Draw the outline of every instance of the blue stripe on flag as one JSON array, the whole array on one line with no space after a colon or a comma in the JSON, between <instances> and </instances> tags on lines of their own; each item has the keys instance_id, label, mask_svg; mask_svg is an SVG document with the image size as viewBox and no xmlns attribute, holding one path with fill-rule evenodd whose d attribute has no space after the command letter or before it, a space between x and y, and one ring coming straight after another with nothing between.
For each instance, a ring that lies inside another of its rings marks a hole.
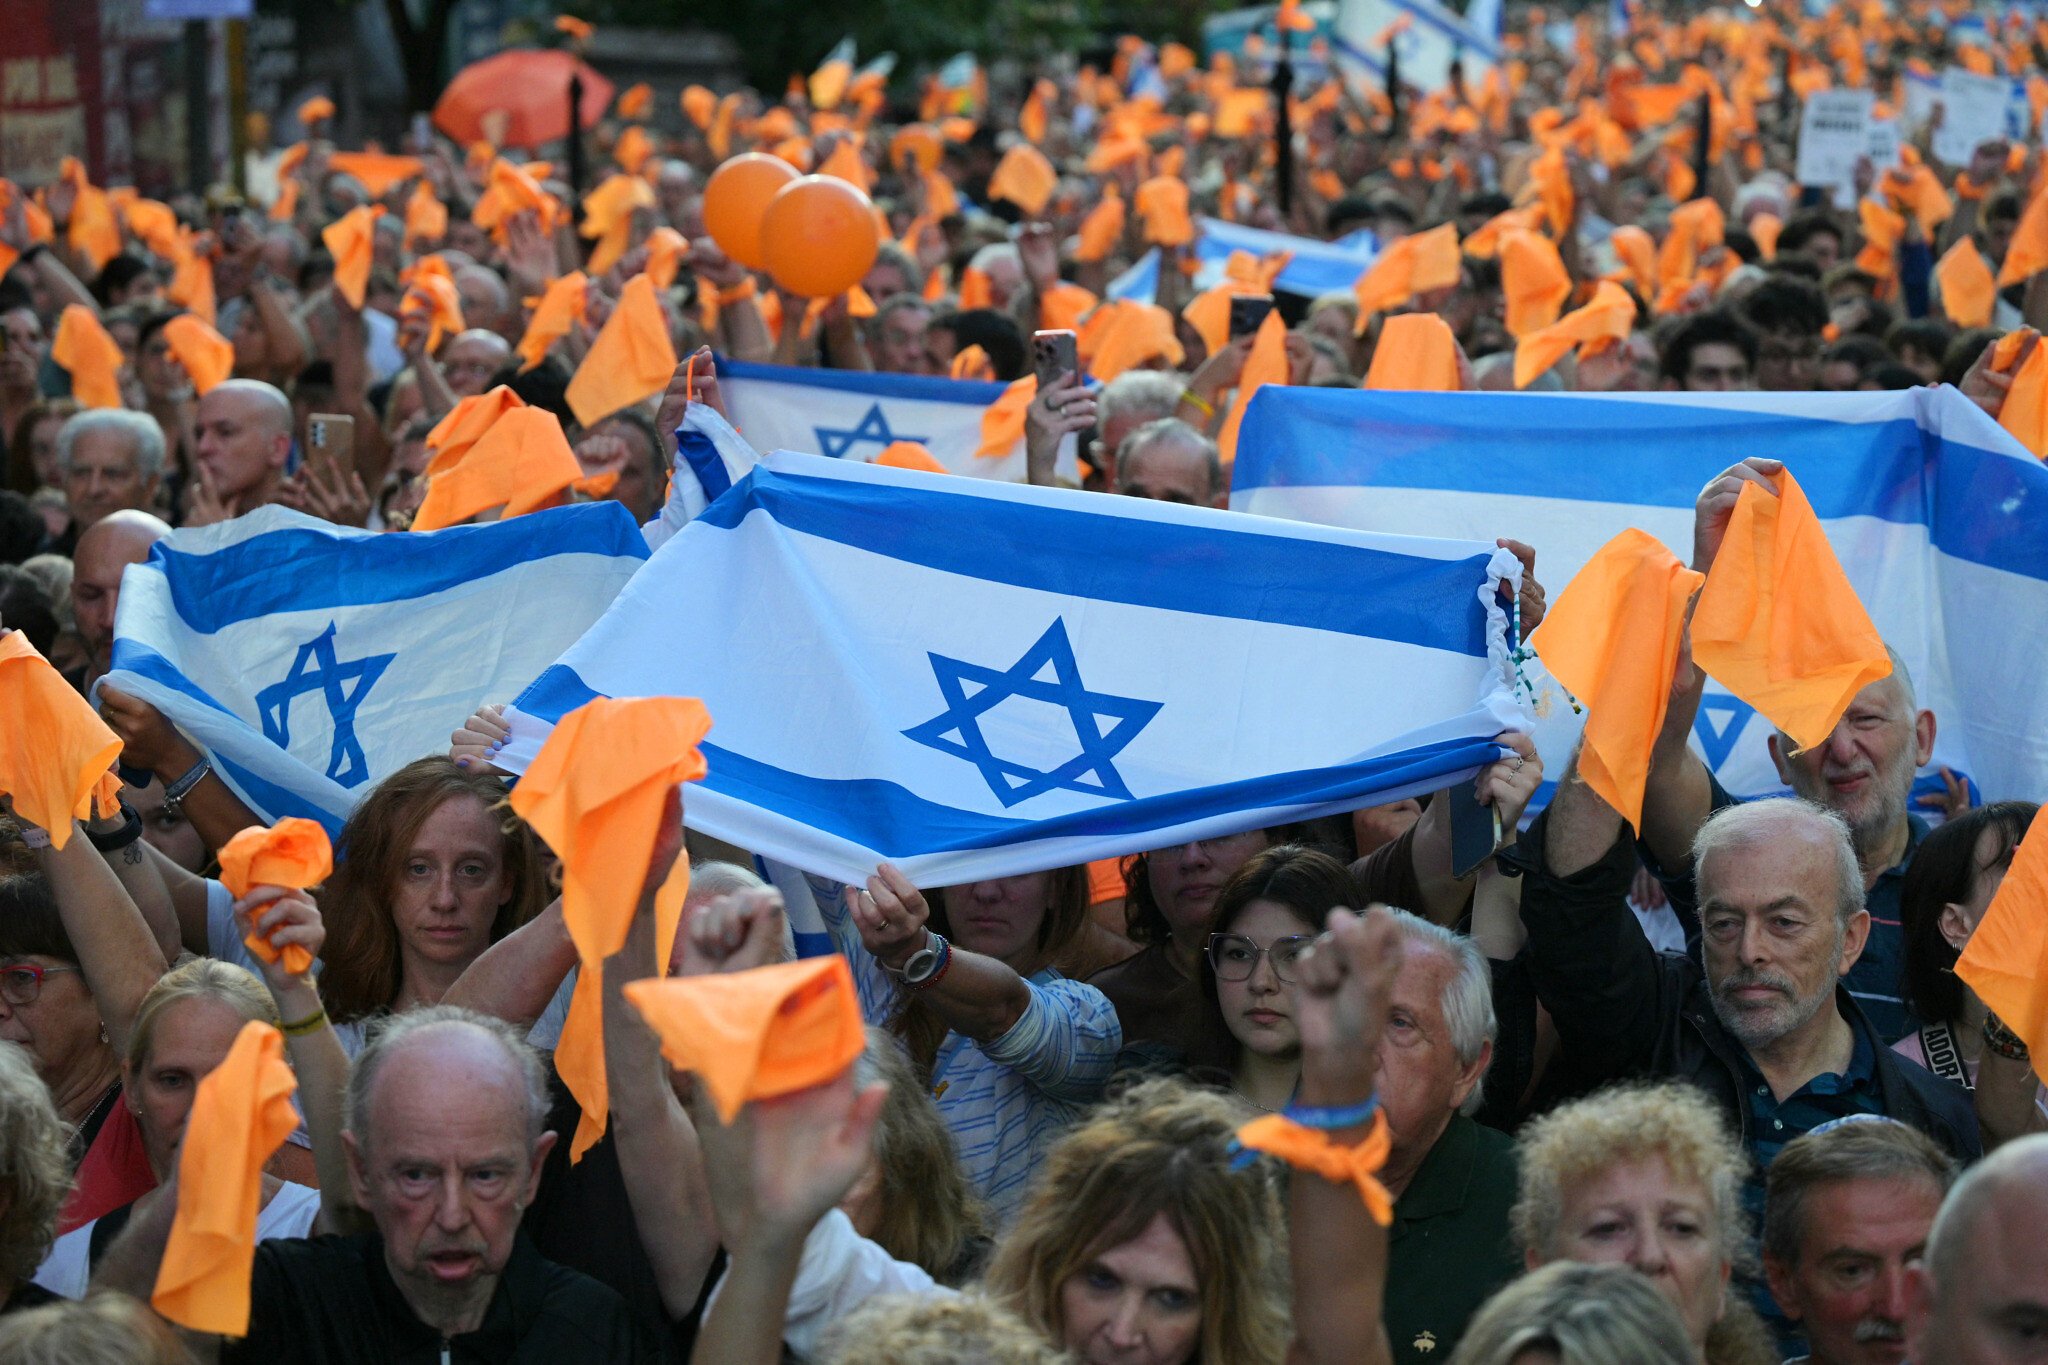
<instances>
[{"instance_id":1,"label":"blue stripe on flag","mask_svg":"<svg viewBox=\"0 0 2048 1365\"><path fill-rule=\"evenodd\" d=\"M707 789L892 857L986 848L1057 838L1138 836L1230 814L1271 808L1327 806L1472 770L1494 761L1502 750L1489 739L1459 739L1316 771L1280 773L1085 809L1046 819L1022 820L978 813L930 801L895 783L879 779L829 780L802 775L705 743ZM902 843L906 836L916 840L915 848Z\"/></svg>"},{"instance_id":2,"label":"blue stripe on flag","mask_svg":"<svg viewBox=\"0 0 2048 1365\"><path fill-rule=\"evenodd\" d=\"M556 724L570 712L602 695L590 688L574 670L558 663L550 666L518 696L514 704L521 711Z\"/></svg>"},{"instance_id":3,"label":"blue stripe on flag","mask_svg":"<svg viewBox=\"0 0 2048 1365\"><path fill-rule=\"evenodd\" d=\"M947 573L1068 596L1336 632L1486 657L1486 612L1471 584L1486 573L1487 559L1433 560L1346 543L1236 531L1196 537L1184 525L905 486L887 487L757 469L692 523L730 530L759 508L785 528ZM1370 575L1374 592L1332 593L1330 583ZM1104 537L1115 537L1116 551L1104 554Z\"/></svg>"},{"instance_id":4,"label":"blue stripe on flag","mask_svg":"<svg viewBox=\"0 0 2048 1365\"><path fill-rule=\"evenodd\" d=\"M707 502L715 501L731 488L731 477L724 460L716 445L708 435L684 425L676 428L675 435L679 452L696 478Z\"/></svg>"},{"instance_id":5,"label":"blue stripe on flag","mask_svg":"<svg viewBox=\"0 0 2048 1365\"><path fill-rule=\"evenodd\" d=\"M1009 387L1003 383L858 371L841 371L740 362L720 356L715 359L720 380L770 382L856 393L876 398L894 398L987 407Z\"/></svg>"},{"instance_id":6,"label":"blue stripe on flag","mask_svg":"<svg viewBox=\"0 0 2048 1365\"><path fill-rule=\"evenodd\" d=\"M270 614L407 601L459 586L524 562L570 553L645 559L649 554L639 528L622 504L602 502L553 509L509 520L421 534L340 536L324 531L293 528L262 533L232 545L199 552L171 549L167 540L154 547L146 567L165 574L174 606L186 629L208 635L242 621Z\"/></svg>"}]
</instances>

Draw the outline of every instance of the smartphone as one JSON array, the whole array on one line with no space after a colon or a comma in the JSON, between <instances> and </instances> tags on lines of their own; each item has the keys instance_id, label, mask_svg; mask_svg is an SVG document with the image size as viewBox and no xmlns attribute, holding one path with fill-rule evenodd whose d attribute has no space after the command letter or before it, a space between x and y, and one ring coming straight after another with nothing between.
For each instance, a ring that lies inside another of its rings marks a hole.
<instances>
[{"instance_id":1,"label":"smartphone","mask_svg":"<svg viewBox=\"0 0 2048 1365\"><path fill-rule=\"evenodd\" d=\"M1233 340L1256 332L1274 307L1274 297L1269 294L1233 296L1230 300L1228 336Z\"/></svg>"},{"instance_id":2,"label":"smartphone","mask_svg":"<svg viewBox=\"0 0 2048 1365\"><path fill-rule=\"evenodd\" d=\"M316 454L328 461L331 467L339 469L353 468L354 462L354 434L355 418L347 415L315 413L308 416L306 444L310 455Z\"/></svg>"},{"instance_id":3,"label":"smartphone","mask_svg":"<svg viewBox=\"0 0 2048 1365\"><path fill-rule=\"evenodd\" d=\"M1454 877L1464 878L1494 852L1502 836L1496 810L1479 802L1476 781L1461 782L1446 792L1451 838L1451 860Z\"/></svg>"},{"instance_id":4,"label":"smartphone","mask_svg":"<svg viewBox=\"0 0 2048 1365\"><path fill-rule=\"evenodd\" d=\"M1077 334L1071 330L1037 330L1032 337L1033 362L1039 388L1042 392L1066 373L1079 373Z\"/></svg>"}]
</instances>

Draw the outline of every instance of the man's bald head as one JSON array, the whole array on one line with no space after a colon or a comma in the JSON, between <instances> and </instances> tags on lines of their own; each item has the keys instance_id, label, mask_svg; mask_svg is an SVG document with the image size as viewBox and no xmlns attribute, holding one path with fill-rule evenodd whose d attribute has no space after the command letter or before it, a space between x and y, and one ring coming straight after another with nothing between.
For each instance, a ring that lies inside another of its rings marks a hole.
<instances>
[{"instance_id":1,"label":"man's bald head","mask_svg":"<svg viewBox=\"0 0 2048 1365\"><path fill-rule=\"evenodd\" d=\"M92 660L91 675L95 677L108 670L122 575L128 566L145 562L153 545L172 532L164 521L146 512L126 508L107 515L81 533L73 555L71 591L75 627Z\"/></svg>"},{"instance_id":2,"label":"man's bald head","mask_svg":"<svg viewBox=\"0 0 2048 1365\"><path fill-rule=\"evenodd\" d=\"M490 381L512 358L511 344L495 332L478 327L463 331L444 344L437 359L451 391L459 398L482 394L490 385Z\"/></svg>"},{"instance_id":3,"label":"man's bald head","mask_svg":"<svg viewBox=\"0 0 2048 1365\"><path fill-rule=\"evenodd\" d=\"M509 287L496 271L473 262L453 269L452 274L465 321L470 327L496 334L509 344L517 338L514 329L518 321Z\"/></svg>"},{"instance_id":4,"label":"man's bald head","mask_svg":"<svg viewBox=\"0 0 2048 1365\"><path fill-rule=\"evenodd\" d=\"M197 403L196 457L202 477L235 516L269 501L285 468L290 453L294 420L291 403L279 389L263 381L233 378L212 388Z\"/></svg>"},{"instance_id":5,"label":"man's bald head","mask_svg":"<svg viewBox=\"0 0 2048 1365\"><path fill-rule=\"evenodd\" d=\"M2048 1239L2040 1231L2048 1222L2048 1134L2035 1134L2005 1143L1964 1175L1950 1192L1932 1228L1923 1262L1908 1269L1907 1294L1908 1357L1918 1365L1972 1365L2040 1360L2038 1343L2048 1332Z\"/></svg>"}]
</instances>

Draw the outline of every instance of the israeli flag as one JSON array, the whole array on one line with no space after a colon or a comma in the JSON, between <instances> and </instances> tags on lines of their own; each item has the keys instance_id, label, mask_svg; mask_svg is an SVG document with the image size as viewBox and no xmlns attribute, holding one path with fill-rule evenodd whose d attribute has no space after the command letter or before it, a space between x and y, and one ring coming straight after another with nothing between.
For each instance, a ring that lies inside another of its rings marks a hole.
<instances>
[{"instance_id":1,"label":"israeli flag","mask_svg":"<svg viewBox=\"0 0 2048 1365\"><path fill-rule=\"evenodd\" d=\"M1434 92L1450 86L1450 65L1460 61L1468 88L1476 89L1488 68L1502 60L1500 44L1500 7L1496 0L1474 0L1465 16L1436 0L1341 0L1330 44L1340 66L1380 81L1384 79L1384 48L1378 36L1404 18L1408 24L1391 40L1399 53L1399 77L1403 85Z\"/></svg>"},{"instance_id":2,"label":"israeli flag","mask_svg":"<svg viewBox=\"0 0 2048 1365\"><path fill-rule=\"evenodd\" d=\"M1683 561L1691 560L1694 503L1703 485L1746 456L1781 458L1804 489L1854 587L1882 635L1906 661L1920 706L1937 716L1934 762L1921 776L1922 791L1939 790L1938 765L1972 777L1991 798L2037 798L2048 786L2048 691L2035 684L2048 628L2048 468L1950 386L1872 393L1590 395L1344 391L1267 386L1247 410L1233 475L1232 508L1370 531L1419 528L1459 538L1515 537L1537 547L1537 575L1554 596L1604 542L1631 525L1655 534ZM1764 744L1772 727L1748 705L1710 682L1692 738L1728 791L1746 798L1784 791ZM1551 774L1561 773L1579 725L1559 695L1536 736Z\"/></svg>"},{"instance_id":3,"label":"israeli flag","mask_svg":"<svg viewBox=\"0 0 2048 1365\"><path fill-rule=\"evenodd\" d=\"M176 531L123 576L108 686L150 702L208 754L226 784L265 820L307 816L335 832L368 787L410 761L447 750L448 735L481 705L512 697L596 621L649 554L640 529L621 505L604 501L423 534L378 534L337 526L273 505L220 525Z\"/></svg>"},{"instance_id":4,"label":"israeli flag","mask_svg":"<svg viewBox=\"0 0 2048 1365\"><path fill-rule=\"evenodd\" d=\"M1442 787L1498 756L1491 737L1519 720L1497 590L1519 567L1493 545L1363 534L1128 498L964 480L779 452L657 551L601 621L515 701L503 766L523 769L559 718L597 696L701 696L713 716L707 775L685 803L691 827L790 866L846 882L864 878L885 858L926 886L1035 871L1378 803Z\"/></svg>"},{"instance_id":5,"label":"israeli flag","mask_svg":"<svg viewBox=\"0 0 2048 1365\"><path fill-rule=\"evenodd\" d=\"M1202 217L1197 219L1199 234L1193 248L1200 264L1192 284L1197 291L1207 289L1223 281L1226 265L1232 253L1243 251L1260 258L1281 251L1293 256L1275 279L1274 289L1313 298L1330 293L1347 293L1377 258L1377 244L1369 232L1353 233L1336 242L1329 242ZM1154 247L1105 287L1106 297L1149 303L1157 302L1160 254Z\"/></svg>"},{"instance_id":6,"label":"israeli flag","mask_svg":"<svg viewBox=\"0 0 2048 1365\"><path fill-rule=\"evenodd\" d=\"M755 450L791 449L854 462L870 462L895 440L921 443L951 473L1018 483L1026 478L1023 440L1001 456L980 456L982 414L1005 392L1006 384L945 378L754 364L720 358L717 363L721 393L734 425ZM1057 474L1078 483L1072 441L1068 441L1055 465Z\"/></svg>"}]
</instances>

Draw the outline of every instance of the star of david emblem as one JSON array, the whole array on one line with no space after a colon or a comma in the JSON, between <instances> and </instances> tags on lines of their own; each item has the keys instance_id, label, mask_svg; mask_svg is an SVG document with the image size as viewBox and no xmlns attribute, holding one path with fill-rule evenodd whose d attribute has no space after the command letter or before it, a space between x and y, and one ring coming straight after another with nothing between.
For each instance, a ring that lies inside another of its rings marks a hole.
<instances>
[{"instance_id":1,"label":"star of david emblem","mask_svg":"<svg viewBox=\"0 0 2048 1365\"><path fill-rule=\"evenodd\" d=\"M874 403L856 426L850 429L814 428L823 455L830 458L843 458L856 445L871 443L882 449L897 441L928 443L929 437L897 434L892 431L879 403Z\"/></svg>"},{"instance_id":2,"label":"star of david emblem","mask_svg":"<svg viewBox=\"0 0 2048 1365\"><path fill-rule=\"evenodd\" d=\"M927 654L948 709L934 718L902 733L915 742L973 763L1005 808L1056 789L1121 800L1135 799L1111 761L1139 734L1164 704L1092 691L1083 686L1063 621L1058 618L1009 669L996 669L932 653ZM994 755L982 733L979 718L1010 697L1048 703L1068 712L1080 752L1073 758L1044 771Z\"/></svg>"},{"instance_id":3,"label":"star of david emblem","mask_svg":"<svg viewBox=\"0 0 2048 1365\"><path fill-rule=\"evenodd\" d=\"M255 696L265 736L282 748L290 748L290 705L299 696L314 692L324 698L333 726L327 777L346 787L358 786L368 778L366 757L354 730L357 708L394 658L394 654L373 655L344 663L338 660L335 648L336 625L331 621L323 633L298 647L294 661L283 680L259 691Z\"/></svg>"},{"instance_id":4,"label":"star of david emblem","mask_svg":"<svg viewBox=\"0 0 2048 1365\"><path fill-rule=\"evenodd\" d=\"M1749 718L1756 714L1755 708L1735 697L1712 694L1703 697L1694 725L1710 768L1718 771L1732 754Z\"/></svg>"}]
</instances>

